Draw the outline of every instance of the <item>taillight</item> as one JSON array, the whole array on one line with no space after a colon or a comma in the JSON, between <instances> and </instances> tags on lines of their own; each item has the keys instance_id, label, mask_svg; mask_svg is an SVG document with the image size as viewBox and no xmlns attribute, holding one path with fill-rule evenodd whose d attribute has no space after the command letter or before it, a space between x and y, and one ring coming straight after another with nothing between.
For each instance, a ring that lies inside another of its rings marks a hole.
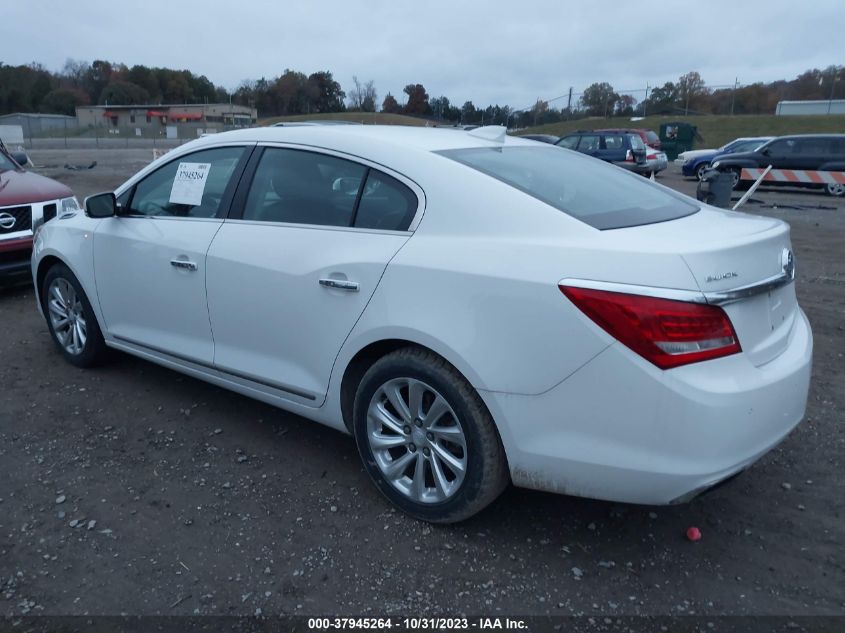
<instances>
[{"instance_id":1,"label":"taillight","mask_svg":"<svg viewBox=\"0 0 845 633\"><path fill-rule=\"evenodd\" d=\"M734 329L726 313L719 306L560 285L562 293L593 321L621 343L662 369L666 369L738 353L741 349Z\"/></svg>"}]
</instances>

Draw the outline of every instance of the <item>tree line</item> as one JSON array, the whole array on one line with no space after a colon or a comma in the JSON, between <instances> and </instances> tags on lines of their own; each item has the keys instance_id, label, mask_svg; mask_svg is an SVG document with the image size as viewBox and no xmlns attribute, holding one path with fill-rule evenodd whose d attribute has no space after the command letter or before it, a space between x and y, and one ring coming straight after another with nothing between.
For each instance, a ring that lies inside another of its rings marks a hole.
<instances>
[{"instance_id":1,"label":"tree line","mask_svg":"<svg viewBox=\"0 0 845 633\"><path fill-rule=\"evenodd\" d=\"M398 98L388 92L380 102L373 80L361 81L355 75L347 93L328 70L308 74L286 68L278 77L243 81L233 92L216 85L206 77L189 71L95 60L91 63L69 59L60 71L52 72L37 64L11 66L0 63L0 114L16 112L41 112L73 115L76 107L92 104L111 105L148 105L166 103L228 102L257 108L260 117L352 111L398 113L461 124L500 124L512 127L524 127L589 116L609 117L654 114L772 114L779 100L845 98L845 66L807 70L794 79L727 87L709 87L695 70L655 88L633 91L618 91L608 82L593 83L581 93L572 93L549 101L538 99L532 106L515 109L507 105L476 106L470 101L455 105L444 95L431 97L422 83L408 83Z\"/></svg>"}]
</instances>

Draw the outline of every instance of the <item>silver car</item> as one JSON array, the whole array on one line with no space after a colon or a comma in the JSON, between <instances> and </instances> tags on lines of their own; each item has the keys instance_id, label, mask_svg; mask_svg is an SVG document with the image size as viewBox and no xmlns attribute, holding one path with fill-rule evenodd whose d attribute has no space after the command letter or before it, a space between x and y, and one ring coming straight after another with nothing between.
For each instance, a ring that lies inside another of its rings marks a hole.
<instances>
[{"instance_id":1,"label":"silver car","mask_svg":"<svg viewBox=\"0 0 845 633\"><path fill-rule=\"evenodd\" d=\"M648 176L655 175L661 171L665 170L668 166L668 160L667 155L662 151L647 146L645 175Z\"/></svg>"}]
</instances>

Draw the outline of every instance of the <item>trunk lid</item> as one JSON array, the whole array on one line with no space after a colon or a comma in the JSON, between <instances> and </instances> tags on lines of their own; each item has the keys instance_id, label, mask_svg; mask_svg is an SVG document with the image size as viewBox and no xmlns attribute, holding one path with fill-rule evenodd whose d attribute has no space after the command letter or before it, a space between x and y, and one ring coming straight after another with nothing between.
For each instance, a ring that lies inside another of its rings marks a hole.
<instances>
[{"instance_id":1,"label":"trunk lid","mask_svg":"<svg viewBox=\"0 0 845 633\"><path fill-rule=\"evenodd\" d=\"M604 232L610 239L628 241L635 237L638 244L653 252L675 252L692 274L690 288L710 295L760 283L782 274L791 249L788 225L780 220L705 207L698 213L672 221ZM735 329L744 353L757 366L767 363L784 351L798 310L793 282L767 290L761 290L723 305Z\"/></svg>"}]
</instances>

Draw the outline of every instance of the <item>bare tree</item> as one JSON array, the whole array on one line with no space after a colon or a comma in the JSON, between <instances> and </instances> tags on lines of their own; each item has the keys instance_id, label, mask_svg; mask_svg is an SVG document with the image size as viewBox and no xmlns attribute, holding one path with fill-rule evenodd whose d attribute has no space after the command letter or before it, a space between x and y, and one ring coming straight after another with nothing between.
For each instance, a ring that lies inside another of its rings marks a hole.
<instances>
[{"instance_id":1,"label":"bare tree","mask_svg":"<svg viewBox=\"0 0 845 633\"><path fill-rule=\"evenodd\" d=\"M377 94L373 80L370 80L363 84L358 80L357 76L353 76L354 87L349 93L349 109L368 112L376 112Z\"/></svg>"}]
</instances>

